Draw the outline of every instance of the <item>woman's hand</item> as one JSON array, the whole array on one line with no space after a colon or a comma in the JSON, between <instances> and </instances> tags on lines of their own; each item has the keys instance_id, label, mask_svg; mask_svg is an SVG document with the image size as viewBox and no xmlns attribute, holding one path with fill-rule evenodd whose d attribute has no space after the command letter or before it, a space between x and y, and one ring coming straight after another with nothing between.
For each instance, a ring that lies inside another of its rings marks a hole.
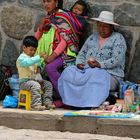
<instances>
[{"instance_id":1,"label":"woman's hand","mask_svg":"<svg viewBox=\"0 0 140 140\"><path fill-rule=\"evenodd\" d=\"M55 61L56 56L57 57L56 53L53 52L51 55L46 58L45 59L45 63L48 64L52 62L54 59Z\"/></svg>"},{"instance_id":2,"label":"woman's hand","mask_svg":"<svg viewBox=\"0 0 140 140\"><path fill-rule=\"evenodd\" d=\"M90 58L87 62L90 67L93 68L97 67L100 68L101 66L99 62L94 59L90 60Z\"/></svg>"},{"instance_id":3,"label":"woman's hand","mask_svg":"<svg viewBox=\"0 0 140 140\"><path fill-rule=\"evenodd\" d=\"M42 52L38 55L40 55L40 57L45 59L47 56L48 55L44 52Z\"/></svg>"},{"instance_id":4,"label":"woman's hand","mask_svg":"<svg viewBox=\"0 0 140 140\"><path fill-rule=\"evenodd\" d=\"M39 31L42 32L43 32L45 25L45 18L42 18L39 25Z\"/></svg>"},{"instance_id":5,"label":"woman's hand","mask_svg":"<svg viewBox=\"0 0 140 140\"><path fill-rule=\"evenodd\" d=\"M49 19L47 18L42 18L39 25L39 30L40 32L44 32L49 31L49 30L51 27L51 23Z\"/></svg>"},{"instance_id":6,"label":"woman's hand","mask_svg":"<svg viewBox=\"0 0 140 140\"><path fill-rule=\"evenodd\" d=\"M83 70L84 68L84 64L77 64L77 68Z\"/></svg>"}]
</instances>

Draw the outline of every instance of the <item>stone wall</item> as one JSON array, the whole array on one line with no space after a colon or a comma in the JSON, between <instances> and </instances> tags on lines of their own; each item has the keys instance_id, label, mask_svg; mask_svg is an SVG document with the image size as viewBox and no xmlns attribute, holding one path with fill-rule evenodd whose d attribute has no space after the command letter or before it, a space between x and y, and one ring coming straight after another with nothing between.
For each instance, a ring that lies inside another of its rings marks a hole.
<instances>
[{"instance_id":1,"label":"stone wall","mask_svg":"<svg viewBox=\"0 0 140 140\"><path fill-rule=\"evenodd\" d=\"M21 50L21 45L23 37L27 35L33 35L36 30L40 17L44 16L44 13L42 4L42 0L0 0L0 63L11 66L13 70L13 74L17 72L15 64L15 62ZM114 12L115 16L115 21L121 25L120 27L116 28L116 30L122 33L126 39L128 48L127 50L125 75L127 80L133 81L140 82L140 26L140 15L139 17L140 9L140 0L84 0L89 3L91 10L91 15L89 16L96 17L97 17L102 10L109 10ZM64 0L64 8L68 10L71 5L77 0ZM96 24L94 23L88 22L90 23L89 29L90 31L89 33L90 35L92 30L95 30Z\"/></svg>"}]
</instances>

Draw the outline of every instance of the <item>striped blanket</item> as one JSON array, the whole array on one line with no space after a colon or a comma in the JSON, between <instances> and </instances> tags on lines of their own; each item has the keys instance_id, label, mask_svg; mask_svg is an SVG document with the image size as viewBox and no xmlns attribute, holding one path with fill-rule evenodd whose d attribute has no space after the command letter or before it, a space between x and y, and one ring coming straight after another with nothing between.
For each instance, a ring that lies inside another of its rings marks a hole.
<instances>
[{"instance_id":1,"label":"striped blanket","mask_svg":"<svg viewBox=\"0 0 140 140\"><path fill-rule=\"evenodd\" d=\"M81 16L78 16L70 12L66 12L61 10L58 11L60 12L54 13L56 14L50 17L52 23L56 25L59 29L60 34L61 34L66 41L67 42L67 46L72 52L76 52L77 54L78 50L78 46L80 38L82 34L82 32L86 23L85 17Z\"/></svg>"},{"instance_id":2,"label":"striped blanket","mask_svg":"<svg viewBox=\"0 0 140 140\"><path fill-rule=\"evenodd\" d=\"M79 49L78 47L80 38L82 34L83 29L86 23L86 21L85 17L81 16L77 16L70 12L62 11L64 10L59 10L59 11L49 17L50 22L56 26L57 27L57 31L59 31L59 34L66 40L67 44L67 55L75 58L77 53L78 53ZM56 31L54 27L52 27L48 30L44 30L44 32L42 36L39 41L39 43L36 54L38 54L41 52L45 52L49 55L51 54L53 50L55 50L58 45L60 40L57 37L56 39L55 33ZM44 68L44 60L41 60L40 67ZM62 56L64 60L68 60L67 59L67 56L63 55ZM46 25L47 27L48 23L50 26L50 24L47 20ZM74 62L72 57L72 59L72 65ZM68 59L69 62L71 60L69 59ZM63 62L66 63L68 62Z\"/></svg>"}]
</instances>

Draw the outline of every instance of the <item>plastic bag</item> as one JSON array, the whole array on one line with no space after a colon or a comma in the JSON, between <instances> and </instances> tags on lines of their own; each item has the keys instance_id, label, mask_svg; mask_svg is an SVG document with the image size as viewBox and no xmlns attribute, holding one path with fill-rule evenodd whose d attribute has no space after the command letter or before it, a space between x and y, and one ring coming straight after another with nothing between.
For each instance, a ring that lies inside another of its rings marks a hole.
<instances>
[{"instance_id":1,"label":"plastic bag","mask_svg":"<svg viewBox=\"0 0 140 140\"><path fill-rule=\"evenodd\" d=\"M17 98L18 100L20 88L19 89L18 76L17 74L13 74L12 77L8 78L10 89L11 87L13 96Z\"/></svg>"},{"instance_id":2,"label":"plastic bag","mask_svg":"<svg viewBox=\"0 0 140 140\"><path fill-rule=\"evenodd\" d=\"M39 73L37 73L34 78L36 81L42 81L43 80L41 74Z\"/></svg>"},{"instance_id":3,"label":"plastic bag","mask_svg":"<svg viewBox=\"0 0 140 140\"><path fill-rule=\"evenodd\" d=\"M18 104L18 99L17 98L10 95L5 96L5 99L3 101L3 107L6 108L16 108Z\"/></svg>"},{"instance_id":4,"label":"plastic bag","mask_svg":"<svg viewBox=\"0 0 140 140\"><path fill-rule=\"evenodd\" d=\"M129 81L120 81L120 87L119 88L120 92L119 90L120 95L119 95L121 99L124 99L124 94L127 89L133 89L134 93L135 94L136 94L137 84Z\"/></svg>"}]
</instances>

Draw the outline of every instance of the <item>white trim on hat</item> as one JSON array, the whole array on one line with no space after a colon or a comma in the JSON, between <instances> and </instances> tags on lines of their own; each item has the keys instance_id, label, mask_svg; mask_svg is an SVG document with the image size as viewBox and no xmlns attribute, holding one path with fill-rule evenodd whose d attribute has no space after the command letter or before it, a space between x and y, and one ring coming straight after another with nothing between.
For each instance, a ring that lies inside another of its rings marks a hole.
<instances>
[{"instance_id":1,"label":"white trim on hat","mask_svg":"<svg viewBox=\"0 0 140 140\"><path fill-rule=\"evenodd\" d=\"M89 19L101 22L110 24L118 26L120 26L120 25L114 22L114 16L112 12L108 11L102 11L99 16L98 18L91 18Z\"/></svg>"}]
</instances>

